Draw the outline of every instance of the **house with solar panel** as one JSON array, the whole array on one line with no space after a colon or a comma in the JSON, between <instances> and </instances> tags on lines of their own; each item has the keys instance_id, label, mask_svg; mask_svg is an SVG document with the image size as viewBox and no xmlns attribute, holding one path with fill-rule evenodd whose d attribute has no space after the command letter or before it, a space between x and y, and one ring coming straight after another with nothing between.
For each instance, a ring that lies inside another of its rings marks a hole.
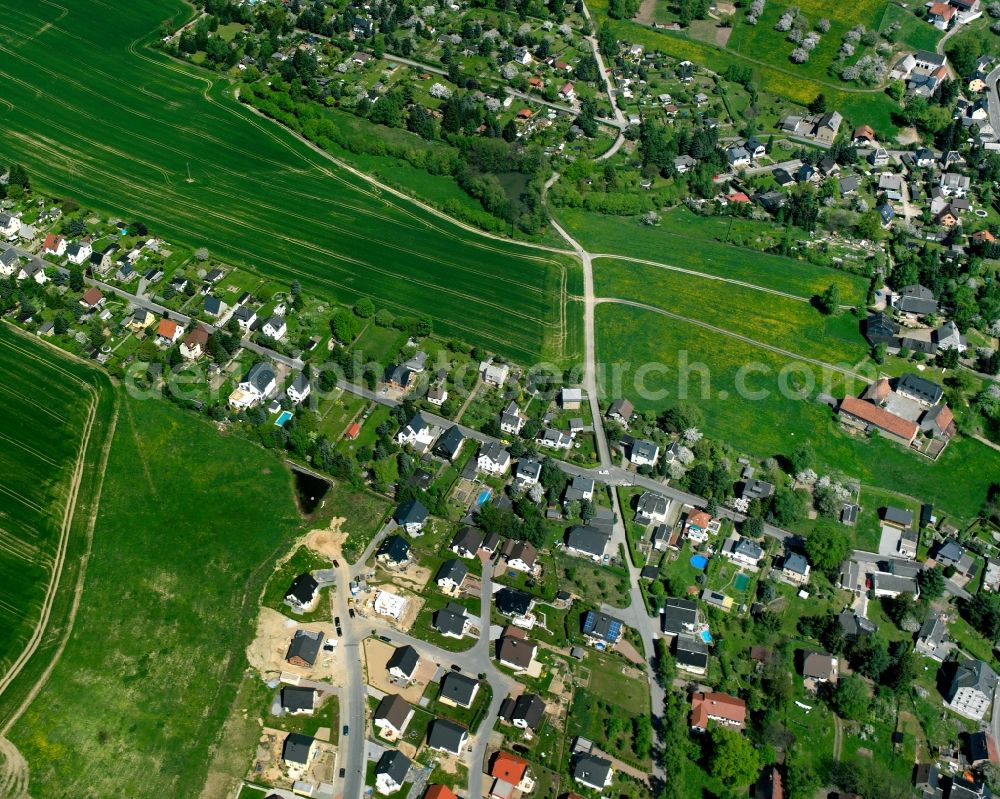
<instances>
[{"instance_id":1,"label":"house with solar panel","mask_svg":"<svg viewBox=\"0 0 1000 799\"><path fill-rule=\"evenodd\" d=\"M589 644L597 649L601 650L614 648L623 635L625 626L621 620L599 611L590 610L583 616L582 630Z\"/></svg>"}]
</instances>

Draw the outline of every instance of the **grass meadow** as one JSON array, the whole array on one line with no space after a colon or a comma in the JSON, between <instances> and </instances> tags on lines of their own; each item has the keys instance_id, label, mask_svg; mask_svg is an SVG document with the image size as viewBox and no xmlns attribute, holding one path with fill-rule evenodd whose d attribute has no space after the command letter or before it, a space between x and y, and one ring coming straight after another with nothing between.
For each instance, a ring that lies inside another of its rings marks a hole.
<instances>
[{"instance_id":1,"label":"grass meadow","mask_svg":"<svg viewBox=\"0 0 1000 799\"><path fill-rule=\"evenodd\" d=\"M834 282L840 287L843 304L852 304L864 301L868 282L862 277L843 271L789 258L725 244L729 221L721 217L699 218L683 207L664 213L661 225L654 228L643 225L638 218L625 219L590 213L580 210L563 208L558 211L559 222L591 253L619 254L623 256L654 261L712 275L745 282L808 298L820 293ZM734 220L733 225L747 226L750 220Z\"/></svg>"},{"instance_id":2,"label":"grass meadow","mask_svg":"<svg viewBox=\"0 0 1000 799\"><path fill-rule=\"evenodd\" d=\"M982 504L990 478L1000 472L1000 454L975 440L961 437L953 441L936 462L880 439L864 440L843 434L830 409L814 400L818 391L830 390L837 397L845 393L844 378L834 374L826 384L818 367L755 347L713 332L637 308L604 304L596 310L596 334L598 363L618 363L617 374L601 373L603 399L624 395L632 399L639 410L659 411L679 401L679 353L685 353L689 364L703 364L708 374L696 368L689 369L687 400L700 406L704 413L703 434L730 443L736 450L760 457L790 454L802 440L810 441L817 455L817 471L837 473L860 480L863 484L887 490L901 490L962 520L975 516ZM787 398L778 390L782 369L791 370L785 385L804 394L804 400ZM740 372L749 362L754 362L767 372ZM767 391L767 397L755 400L745 396L748 392ZM644 364L662 364L664 369L651 371ZM859 393L863 386L855 380L850 392ZM746 391L738 391L741 379Z\"/></svg>"},{"instance_id":3,"label":"grass meadow","mask_svg":"<svg viewBox=\"0 0 1000 799\"><path fill-rule=\"evenodd\" d=\"M198 796L205 780L211 748L217 745L246 664L243 650L253 634L254 609L273 562L302 524L294 502L290 475L277 458L237 437L220 437L212 425L161 401L138 401L122 397L79 614L67 645L49 681L8 736L30 764L32 796Z\"/></svg>"},{"instance_id":4,"label":"grass meadow","mask_svg":"<svg viewBox=\"0 0 1000 799\"><path fill-rule=\"evenodd\" d=\"M107 410L100 397L108 383L99 373L0 325L0 446L0 470L4 474L0 490L0 678L6 675L28 643L44 612L48 587L55 567L61 562L60 553L86 526L95 484L76 467L85 468L106 437L108 418L97 410Z\"/></svg>"},{"instance_id":5,"label":"grass meadow","mask_svg":"<svg viewBox=\"0 0 1000 799\"><path fill-rule=\"evenodd\" d=\"M214 80L147 47L166 18L180 24L191 12L180 0L140 0L115 9L115 24L108 28L106 7L97 0L85 0L66 9L56 5L32 5L0 0L0 48L7 82L0 108L0 147L8 159L23 162L40 187L129 219L139 218L167 239L191 246L206 246L219 258L247 266L277 281L299 280L304 290L347 303L367 295L397 315L429 314L439 335L461 338L522 361L560 360L577 342L567 343L563 309L569 272L579 268L567 257L491 239L453 226L408 201L395 198L342 169L277 126L239 105L226 79ZM88 64L85 80L79 72L80 63Z\"/></svg>"},{"instance_id":6,"label":"grass meadow","mask_svg":"<svg viewBox=\"0 0 1000 799\"><path fill-rule=\"evenodd\" d=\"M865 357L868 347L859 331L859 320L853 313L844 311L828 316L822 314L809 303L762 292L755 289L627 261L606 259L594 259L595 292L598 297L613 297L647 304L746 336L766 344L791 350L804 356L832 363L854 364Z\"/></svg>"}]
</instances>

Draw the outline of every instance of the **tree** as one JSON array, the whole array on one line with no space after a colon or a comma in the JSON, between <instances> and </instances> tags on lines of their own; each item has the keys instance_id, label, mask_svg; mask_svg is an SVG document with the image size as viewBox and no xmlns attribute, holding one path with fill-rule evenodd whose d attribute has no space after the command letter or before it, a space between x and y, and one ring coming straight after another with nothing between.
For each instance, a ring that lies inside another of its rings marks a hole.
<instances>
[{"instance_id":1,"label":"tree","mask_svg":"<svg viewBox=\"0 0 1000 799\"><path fill-rule=\"evenodd\" d=\"M740 793L739 789L748 785L756 779L760 769L760 755L748 738L739 732L722 727L714 727L711 732L711 769L723 785L729 786L734 794Z\"/></svg>"},{"instance_id":2,"label":"tree","mask_svg":"<svg viewBox=\"0 0 1000 799\"><path fill-rule=\"evenodd\" d=\"M945 580L941 569L936 567L932 569L923 569L918 573L917 578L922 596L930 602L942 596L945 590Z\"/></svg>"},{"instance_id":3,"label":"tree","mask_svg":"<svg viewBox=\"0 0 1000 799\"><path fill-rule=\"evenodd\" d=\"M828 109L828 104L824 94L820 93L808 104L808 109L811 113L818 114L826 113Z\"/></svg>"},{"instance_id":4,"label":"tree","mask_svg":"<svg viewBox=\"0 0 1000 799\"><path fill-rule=\"evenodd\" d=\"M805 492L794 492L781 486L776 491L771 501L770 515L776 525L784 527L790 526L801 520L805 515Z\"/></svg>"},{"instance_id":5,"label":"tree","mask_svg":"<svg viewBox=\"0 0 1000 799\"><path fill-rule=\"evenodd\" d=\"M815 459L814 451L811 445L808 441L804 441L796 447L789 459L792 474L796 475L812 467Z\"/></svg>"},{"instance_id":6,"label":"tree","mask_svg":"<svg viewBox=\"0 0 1000 799\"><path fill-rule=\"evenodd\" d=\"M862 721L868 718L871 701L866 684L858 677L854 675L848 675L841 678L830 696L830 703L831 707L837 715L855 721Z\"/></svg>"},{"instance_id":7,"label":"tree","mask_svg":"<svg viewBox=\"0 0 1000 799\"><path fill-rule=\"evenodd\" d=\"M356 315L364 319L372 317L375 313L375 307L373 301L367 297L363 297L354 305L354 311Z\"/></svg>"},{"instance_id":8,"label":"tree","mask_svg":"<svg viewBox=\"0 0 1000 799\"><path fill-rule=\"evenodd\" d=\"M84 279L82 271L78 269L71 269L69 273L69 286L72 291L77 292L82 291L84 287Z\"/></svg>"},{"instance_id":9,"label":"tree","mask_svg":"<svg viewBox=\"0 0 1000 799\"><path fill-rule=\"evenodd\" d=\"M751 517L746 519L741 528L744 535L751 538L760 538L764 532L764 521L759 517Z\"/></svg>"},{"instance_id":10,"label":"tree","mask_svg":"<svg viewBox=\"0 0 1000 799\"><path fill-rule=\"evenodd\" d=\"M840 288L835 284L831 284L823 293L819 295L816 301L817 308L823 313L829 315L834 313L838 310L840 303Z\"/></svg>"},{"instance_id":11,"label":"tree","mask_svg":"<svg viewBox=\"0 0 1000 799\"><path fill-rule=\"evenodd\" d=\"M806 553L813 567L829 574L838 569L850 550L850 541L847 536L829 524L818 525L805 540Z\"/></svg>"}]
</instances>

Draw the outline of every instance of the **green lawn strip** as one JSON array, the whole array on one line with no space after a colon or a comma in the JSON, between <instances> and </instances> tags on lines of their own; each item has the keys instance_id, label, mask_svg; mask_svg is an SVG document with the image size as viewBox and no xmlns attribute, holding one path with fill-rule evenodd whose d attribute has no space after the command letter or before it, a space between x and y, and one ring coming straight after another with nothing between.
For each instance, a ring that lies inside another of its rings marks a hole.
<instances>
[{"instance_id":1,"label":"green lawn strip","mask_svg":"<svg viewBox=\"0 0 1000 799\"><path fill-rule=\"evenodd\" d=\"M329 599L330 589L321 590L316 609L305 613L293 613L291 607L285 603L284 599L293 582L300 574L332 568L332 561L301 545L272 575L265 588L262 606L271 608L298 621L329 620L331 616Z\"/></svg>"},{"instance_id":2,"label":"green lawn strip","mask_svg":"<svg viewBox=\"0 0 1000 799\"><path fill-rule=\"evenodd\" d=\"M695 371L689 377L686 399L701 404L706 420L703 431L708 437L725 441L738 450L764 457L790 453L802 440L810 441L817 455L817 470L842 475L883 490L904 490L960 520L972 518L981 507L990 477L1000 469L1000 454L976 441L962 437L952 441L936 462L907 451L883 439L864 440L843 434L829 408L815 401L816 392L827 391L841 397L846 390L837 374L829 378L826 385L814 367L639 309L604 305L597 307L596 328L598 360L612 358L626 366L618 384L603 387L604 396L628 396L639 410L658 411L678 402L681 384L678 379L678 352L684 352L690 363L705 363L710 380L707 386L703 374ZM767 397L753 400L737 389L737 376L749 361L759 365L766 373L745 374L744 386L750 391L767 391ZM782 368L794 370L786 385L808 397L801 400L784 397L777 388ZM664 364L665 372L647 373L639 383L635 380L638 367L644 364ZM861 384L851 387L853 393L861 392ZM637 390L644 381L647 390Z\"/></svg>"},{"instance_id":3,"label":"green lawn strip","mask_svg":"<svg viewBox=\"0 0 1000 799\"><path fill-rule=\"evenodd\" d=\"M220 438L212 425L161 402L137 401L122 397L122 412L111 453L82 604L72 636L50 680L11 732L11 738L31 765L34 795L197 794L204 784L211 749L229 712L245 662L242 651L253 635L253 611L273 561L301 526L288 472L274 456L233 436Z\"/></svg>"},{"instance_id":4,"label":"green lawn strip","mask_svg":"<svg viewBox=\"0 0 1000 799\"><path fill-rule=\"evenodd\" d=\"M631 262L597 258L594 263L595 291L598 297L615 297L643 303L778 347L833 364L851 366L865 356L869 348L860 332L859 319L849 311L824 316L809 303L763 293L754 289Z\"/></svg>"},{"instance_id":5,"label":"green lawn strip","mask_svg":"<svg viewBox=\"0 0 1000 799\"><path fill-rule=\"evenodd\" d=\"M808 298L820 293L833 283L840 287L843 304L852 304L863 300L867 290L867 279L845 271L724 243L730 234L728 223L719 218L700 218L686 208L676 208L664 214L664 221L657 227L644 226L639 219L608 216L575 209L561 208L556 210L556 216L572 235L591 253L611 253L643 259L761 286ZM733 225L743 225L745 220L734 220Z\"/></svg>"},{"instance_id":6,"label":"green lawn strip","mask_svg":"<svg viewBox=\"0 0 1000 799\"><path fill-rule=\"evenodd\" d=\"M476 639L470 636L466 636L461 639L443 635L432 626L434 613L451 602L456 601L466 607L471 615L478 618L480 610L480 600L476 598L464 598L456 599L437 592L435 586L425 592L425 602L418 615L411 630L411 634L446 651L457 652L467 651L475 645Z\"/></svg>"}]
</instances>

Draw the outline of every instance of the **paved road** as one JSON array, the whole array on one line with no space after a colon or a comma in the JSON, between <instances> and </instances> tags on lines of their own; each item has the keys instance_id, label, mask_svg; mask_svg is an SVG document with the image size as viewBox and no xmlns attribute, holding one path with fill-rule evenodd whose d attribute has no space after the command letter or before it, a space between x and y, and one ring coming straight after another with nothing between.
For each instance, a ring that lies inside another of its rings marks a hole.
<instances>
[{"instance_id":1,"label":"paved road","mask_svg":"<svg viewBox=\"0 0 1000 799\"><path fill-rule=\"evenodd\" d=\"M356 799L361 796L364 789L366 763L364 751L367 728L365 716L366 694L359 649L360 642L364 637L357 619L350 619L348 602L351 571L344 559L337 570L337 579L332 608L334 616L341 618L343 633L338 646L338 655L343 665L343 689L340 693L340 719L342 725L347 725L349 730L346 740L341 735L338 756L338 768L344 768L346 773L342 788L344 798ZM332 738L342 731L335 730L330 732ZM335 784L340 783L339 775Z\"/></svg>"},{"instance_id":2,"label":"paved road","mask_svg":"<svg viewBox=\"0 0 1000 799\"><path fill-rule=\"evenodd\" d=\"M988 74L985 81L987 87L988 97L988 110L990 123L996 136L1000 137L1000 92L998 92L998 80L1000 80L1000 65Z\"/></svg>"}]
</instances>

